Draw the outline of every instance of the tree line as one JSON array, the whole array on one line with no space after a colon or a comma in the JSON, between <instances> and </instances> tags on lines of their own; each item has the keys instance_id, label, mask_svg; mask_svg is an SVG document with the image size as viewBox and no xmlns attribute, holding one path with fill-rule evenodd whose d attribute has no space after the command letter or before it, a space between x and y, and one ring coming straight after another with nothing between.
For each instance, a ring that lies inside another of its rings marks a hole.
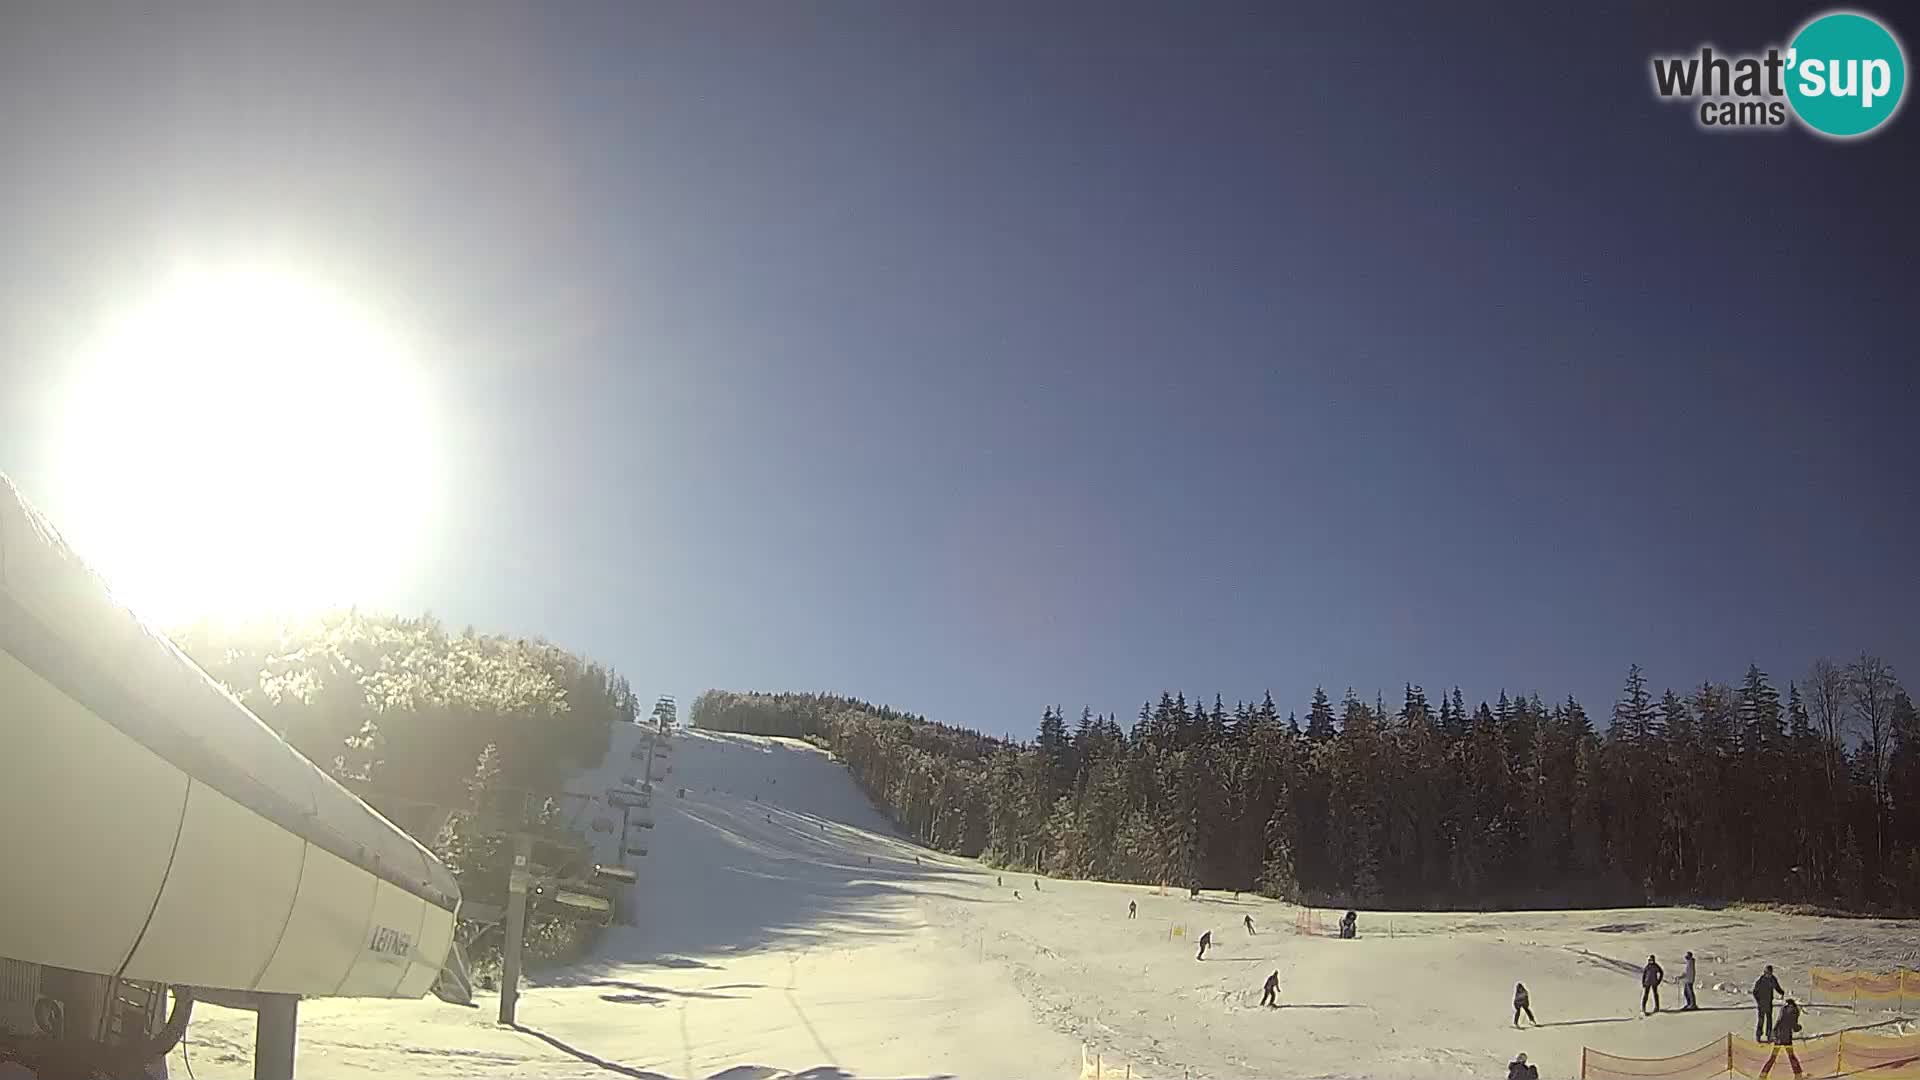
<instances>
[{"instance_id":1,"label":"tree line","mask_svg":"<svg viewBox=\"0 0 1920 1080\"><path fill-rule=\"evenodd\" d=\"M181 649L301 753L443 858L469 898L504 898L511 853L498 831L474 827L475 816L520 815L530 823L555 826L561 809L543 796L560 790L569 774L599 765L611 744L612 724L635 722L640 704L623 676L545 641L464 632L451 634L435 620L346 611L306 620L202 623L173 636ZM579 922L537 917L527 930L534 953L563 956L585 945Z\"/></svg>"},{"instance_id":2,"label":"tree line","mask_svg":"<svg viewBox=\"0 0 1920 1080\"><path fill-rule=\"evenodd\" d=\"M1767 674L1751 666L1737 686L1707 681L1689 691L1654 694L1636 665L1602 726L1577 702L1506 695L1470 708L1457 688L1434 699L1413 684L1394 707L1347 692L1339 703L1317 688L1301 718L1265 697L1232 705L1171 692L1143 705L1130 726L1084 709L1071 726L1061 708L1046 707L1032 742L1009 742L840 695L706 692L692 706L691 723L710 729L811 738L834 751L871 798L923 843L998 864L1066 876L1260 891L1275 897L1327 905L1425 908L1755 900L1886 910L1920 910L1920 715L1885 660L1867 654L1847 663L1819 660L1782 695Z\"/></svg>"}]
</instances>

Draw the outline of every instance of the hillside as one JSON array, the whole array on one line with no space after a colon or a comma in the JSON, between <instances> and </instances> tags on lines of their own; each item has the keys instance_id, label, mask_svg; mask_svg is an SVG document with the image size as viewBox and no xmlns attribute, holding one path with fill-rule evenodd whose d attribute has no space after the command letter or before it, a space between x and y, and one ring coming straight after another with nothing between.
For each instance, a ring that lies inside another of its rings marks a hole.
<instances>
[{"instance_id":1,"label":"hillside","mask_svg":"<svg viewBox=\"0 0 1920 1080\"><path fill-rule=\"evenodd\" d=\"M363 1076L585 1078L829 1079L1075 1077L1082 1043L1147 1079L1270 1080L1289 1077L1469 1078L1496 1075L1514 1052L1526 1050L1548 1080L1576 1076L1582 1045L1648 1058L1688 1050L1752 1024L1745 990L1761 963L1777 964L1790 990L1804 994L1810 964L1882 968L1920 960L1920 924L1672 909L1407 915L1361 911L1358 941L1292 933L1300 908L1264 898L1209 891L1198 901L1152 888L1018 876L904 841L825 752L796 740L694 731L680 736L634 896L639 925L606 932L589 960L542 976L521 1000L522 1032L494 1027L491 995L473 1012L433 1003L306 1002L300 1075L318 1080ZM1636 964L1653 951L1674 971L1688 948L1700 959L1702 1012L1639 1019ZM251 1017L209 1009L188 1051L202 1080L242 1077ZM1822 1007L1808 1013L1809 1036L1842 1029L1913 1032L1910 1013ZM617 729L607 764L575 779L576 790L596 792L618 775L638 729ZM1508 1006L1514 981L1527 981L1541 1028L1513 1031ZM1259 982L1273 969L1281 974L1280 1010L1258 1008ZM1193 938L1208 929L1219 945L1196 962Z\"/></svg>"}]
</instances>

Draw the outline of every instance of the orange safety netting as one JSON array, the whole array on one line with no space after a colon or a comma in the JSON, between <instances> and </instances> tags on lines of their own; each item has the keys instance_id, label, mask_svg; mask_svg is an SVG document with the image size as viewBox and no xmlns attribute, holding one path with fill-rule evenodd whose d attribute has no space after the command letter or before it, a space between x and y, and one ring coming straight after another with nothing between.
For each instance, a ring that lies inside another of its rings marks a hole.
<instances>
[{"instance_id":1,"label":"orange safety netting","mask_svg":"<svg viewBox=\"0 0 1920 1080\"><path fill-rule=\"evenodd\" d=\"M1886 973L1817 968L1808 971L1813 1000L1836 1002L1888 1002L1901 1001L1920 1002L1920 971L1902 969Z\"/></svg>"},{"instance_id":2,"label":"orange safety netting","mask_svg":"<svg viewBox=\"0 0 1920 1080\"><path fill-rule=\"evenodd\" d=\"M1730 1035L1730 1058L1733 1074L1742 1077L1760 1077L1764 1071L1770 1076L1791 1077L1802 1075L1809 1077L1830 1077L1839 1074L1841 1047L1839 1038L1833 1037L1803 1040L1790 1047L1782 1047ZM1801 1066L1800 1071L1793 1068L1795 1059ZM1768 1072L1769 1061L1773 1064Z\"/></svg>"},{"instance_id":3,"label":"orange safety netting","mask_svg":"<svg viewBox=\"0 0 1920 1080\"><path fill-rule=\"evenodd\" d=\"M1730 1077L1757 1080L1761 1077L1852 1078L1859 1080L1920 1080L1920 1035L1874 1036L1853 1031L1801 1041L1792 1047L1778 1047L1730 1035L1689 1053L1656 1059L1625 1058L1589 1049L1583 1051L1581 1075L1583 1080L1723 1080Z\"/></svg>"},{"instance_id":4,"label":"orange safety netting","mask_svg":"<svg viewBox=\"0 0 1920 1080\"><path fill-rule=\"evenodd\" d=\"M1883 973L1857 972L1854 979L1856 996L1861 999L1886 1000L1901 997L1901 972Z\"/></svg>"},{"instance_id":5,"label":"orange safety netting","mask_svg":"<svg viewBox=\"0 0 1920 1080\"><path fill-rule=\"evenodd\" d=\"M1869 1080L1920 1080L1920 1036L1878 1036L1848 1032L1839 1035L1841 1066L1844 1074Z\"/></svg>"},{"instance_id":6,"label":"orange safety netting","mask_svg":"<svg viewBox=\"0 0 1920 1080\"><path fill-rule=\"evenodd\" d=\"M1582 1051L1581 1080L1632 1080L1636 1078L1667 1078L1671 1080L1721 1080L1727 1075L1729 1059L1727 1039L1723 1038L1689 1053L1664 1058L1650 1059L1623 1057L1588 1049Z\"/></svg>"}]
</instances>

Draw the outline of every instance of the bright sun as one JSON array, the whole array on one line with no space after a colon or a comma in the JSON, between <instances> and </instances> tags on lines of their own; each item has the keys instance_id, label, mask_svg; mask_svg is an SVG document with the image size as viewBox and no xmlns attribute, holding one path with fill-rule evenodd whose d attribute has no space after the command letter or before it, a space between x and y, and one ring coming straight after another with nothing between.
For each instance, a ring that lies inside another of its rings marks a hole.
<instances>
[{"instance_id":1,"label":"bright sun","mask_svg":"<svg viewBox=\"0 0 1920 1080\"><path fill-rule=\"evenodd\" d=\"M406 584L426 554L440 483L432 400L395 330L336 291L278 270L239 269L178 274L111 323L81 359L66 401L59 459L63 530L127 605L156 624L301 611L380 600Z\"/></svg>"}]
</instances>

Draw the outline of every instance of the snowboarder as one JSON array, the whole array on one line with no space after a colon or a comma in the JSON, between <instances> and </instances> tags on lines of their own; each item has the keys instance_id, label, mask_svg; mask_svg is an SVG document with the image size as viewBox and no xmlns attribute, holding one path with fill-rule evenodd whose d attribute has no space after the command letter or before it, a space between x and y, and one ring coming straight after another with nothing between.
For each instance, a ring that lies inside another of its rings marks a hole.
<instances>
[{"instance_id":1,"label":"snowboarder","mask_svg":"<svg viewBox=\"0 0 1920 1080\"><path fill-rule=\"evenodd\" d=\"M1211 944L1211 933L1208 931L1202 934L1199 940L1199 948L1196 960L1204 960L1204 955Z\"/></svg>"},{"instance_id":2,"label":"snowboarder","mask_svg":"<svg viewBox=\"0 0 1920 1080\"><path fill-rule=\"evenodd\" d=\"M1019 891L1016 888L1013 892L1013 898L1016 900L1020 900L1021 898Z\"/></svg>"},{"instance_id":3,"label":"snowboarder","mask_svg":"<svg viewBox=\"0 0 1920 1080\"><path fill-rule=\"evenodd\" d=\"M1520 1053L1514 1061L1509 1064L1508 1080L1538 1080L1538 1067L1528 1064L1526 1053Z\"/></svg>"},{"instance_id":4,"label":"snowboarder","mask_svg":"<svg viewBox=\"0 0 1920 1080\"><path fill-rule=\"evenodd\" d=\"M1040 891L1040 883L1038 879L1035 879L1033 883L1033 887L1036 892Z\"/></svg>"},{"instance_id":5,"label":"snowboarder","mask_svg":"<svg viewBox=\"0 0 1920 1080\"><path fill-rule=\"evenodd\" d=\"M1784 993L1771 965L1766 965L1762 976L1757 980L1752 989L1752 994L1756 1002L1757 1016L1755 1041L1764 1042L1772 1038L1774 1029L1773 1010L1773 998Z\"/></svg>"},{"instance_id":6,"label":"snowboarder","mask_svg":"<svg viewBox=\"0 0 1920 1080\"><path fill-rule=\"evenodd\" d=\"M1523 983L1517 982L1514 992L1513 1003L1514 1007L1513 1026L1519 1028L1520 1015L1524 1012L1529 1022L1538 1027L1538 1022L1532 1013L1530 1007L1530 996Z\"/></svg>"},{"instance_id":7,"label":"snowboarder","mask_svg":"<svg viewBox=\"0 0 1920 1080\"><path fill-rule=\"evenodd\" d=\"M1349 910L1342 919L1339 929L1339 936L1343 939L1353 939L1357 937L1357 912Z\"/></svg>"},{"instance_id":8,"label":"snowboarder","mask_svg":"<svg viewBox=\"0 0 1920 1080\"><path fill-rule=\"evenodd\" d=\"M1793 1047L1793 1038L1800 1026L1799 1022L1800 1008L1789 995L1782 1006L1779 1017L1773 1024L1773 1049L1759 1075L1762 1080L1769 1076L1782 1049L1786 1051L1795 1078L1803 1076L1804 1072Z\"/></svg>"},{"instance_id":9,"label":"snowboarder","mask_svg":"<svg viewBox=\"0 0 1920 1080\"><path fill-rule=\"evenodd\" d=\"M1279 985L1278 973L1276 969L1266 979L1263 988L1263 996L1261 1002L1262 1006L1278 1008L1276 998Z\"/></svg>"},{"instance_id":10,"label":"snowboarder","mask_svg":"<svg viewBox=\"0 0 1920 1080\"><path fill-rule=\"evenodd\" d=\"M1130 900L1128 907L1128 918L1133 919L1137 918L1137 902Z\"/></svg>"},{"instance_id":11,"label":"snowboarder","mask_svg":"<svg viewBox=\"0 0 1920 1080\"><path fill-rule=\"evenodd\" d=\"M1253 922L1250 914L1243 916L1243 921L1246 931L1250 936L1255 934Z\"/></svg>"},{"instance_id":12,"label":"snowboarder","mask_svg":"<svg viewBox=\"0 0 1920 1080\"><path fill-rule=\"evenodd\" d=\"M1664 978L1664 972L1654 956L1650 954L1642 973L1643 998L1642 1003L1643 1016L1647 1014L1647 1003L1650 996L1653 1004L1652 1013L1660 1011L1659 987Z\"/></svg>"},{"instance_id":13,"label":"snowboarder","mask_svg":"<svg viewBox=\"0 0 1920 1080\"><path fill-rule=\"evenodd\" d=\"M1696 963L1694 955L1691 951L1686 951L1684 959L1683 970L1681 976L1681 984L1685 1003L1680 1011L1697 1011L1698 1007L1695 995L1696 969Z\"/></svg>"}]
</instances>

